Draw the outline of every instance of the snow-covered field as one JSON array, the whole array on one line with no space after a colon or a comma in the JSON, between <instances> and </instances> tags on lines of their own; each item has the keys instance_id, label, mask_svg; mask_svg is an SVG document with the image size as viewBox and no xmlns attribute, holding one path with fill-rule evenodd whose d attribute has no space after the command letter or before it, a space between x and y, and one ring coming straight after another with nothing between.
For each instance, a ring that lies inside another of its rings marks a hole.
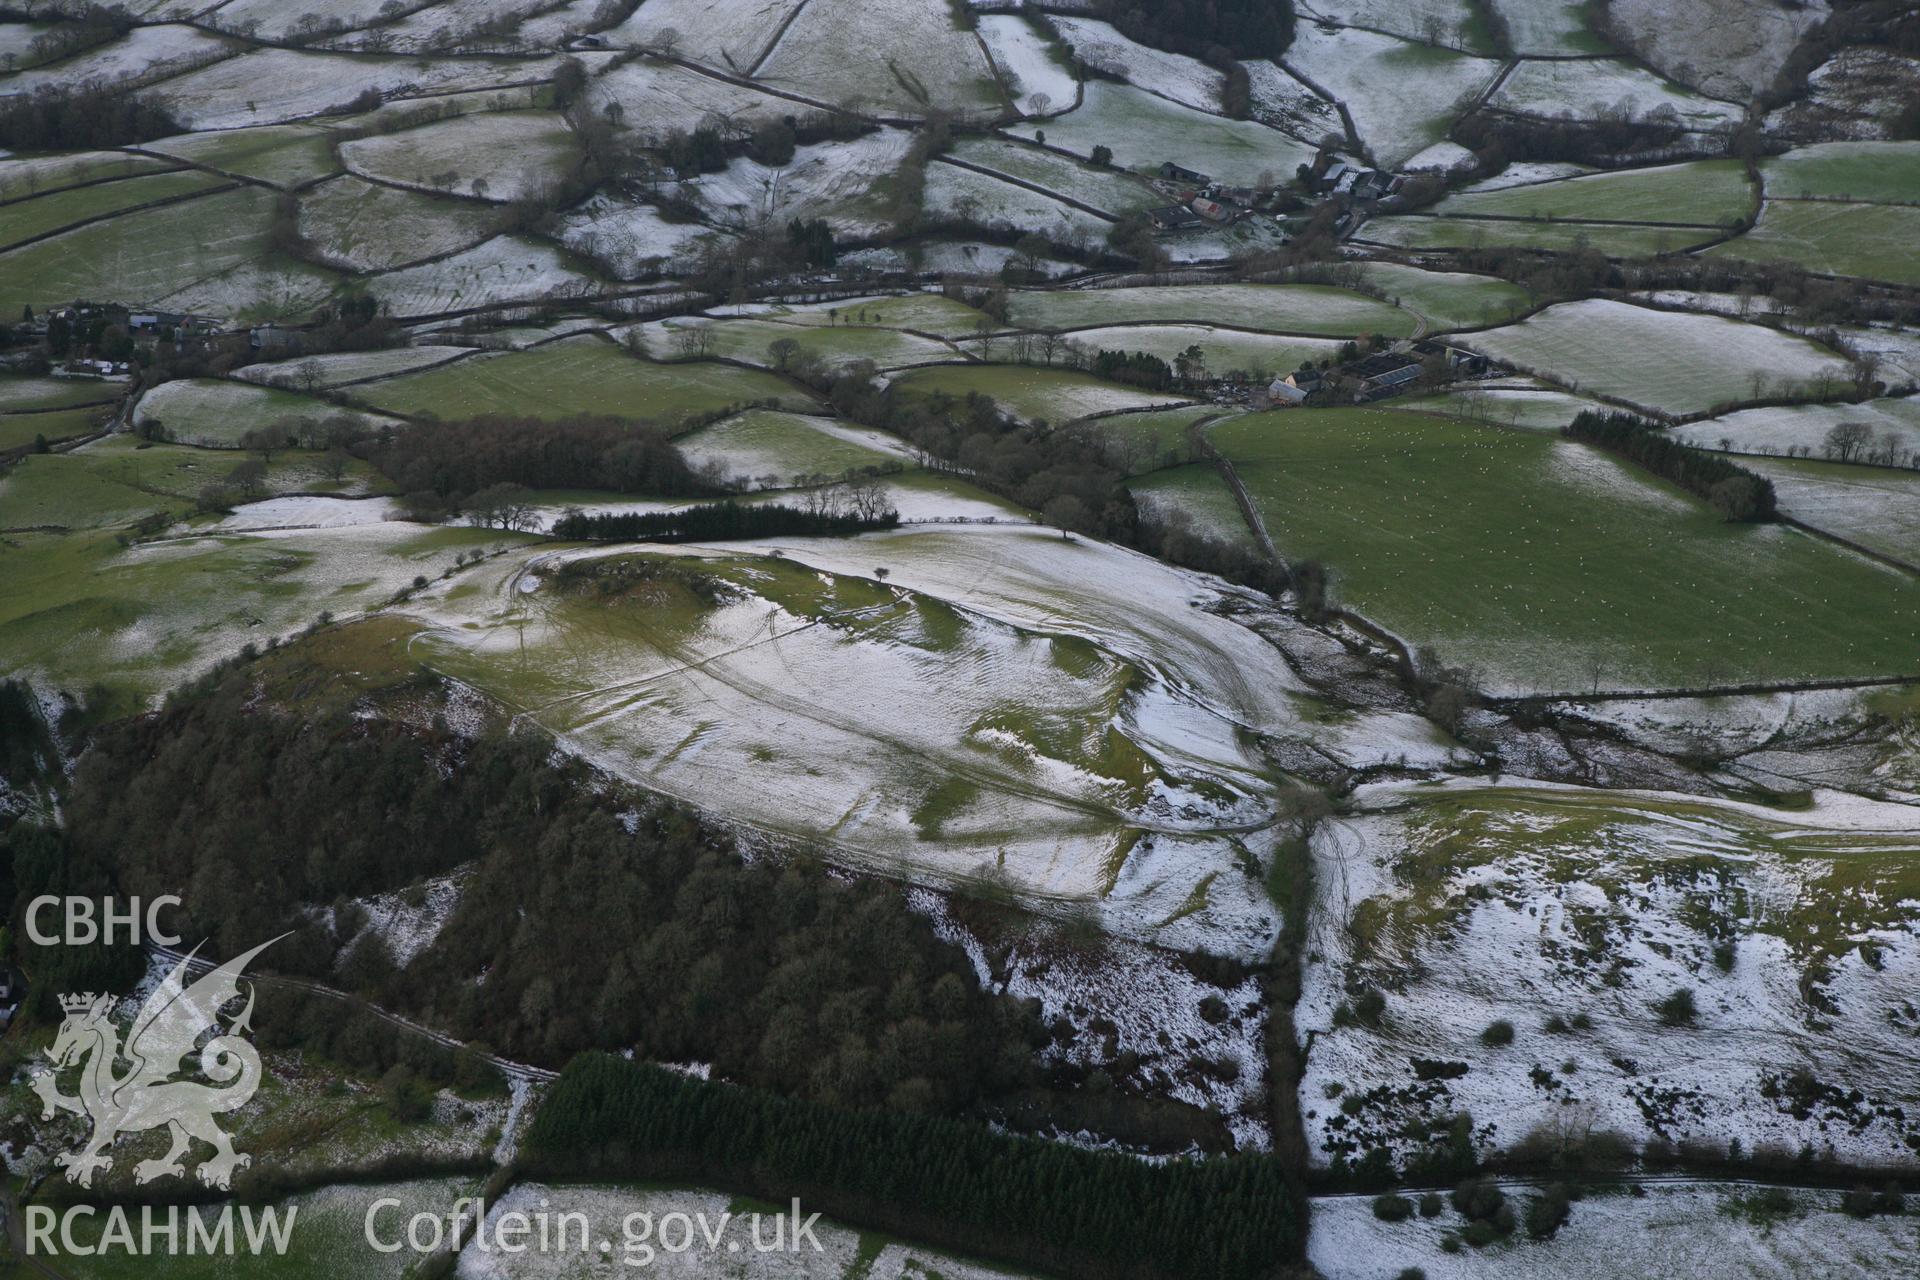
<instances>
[{"instance_id":1,"label":"snow-covered field","mask_svg":"<svg viewBox=\"0 0 1920 1280\"><path fill-rule=\"evenodd\" d=\"M579 161L579 153L562 116L541 112L473 113L399 132L342 142L340 158L351 172L369 180L499 202L520 200L558 185ZM512 164L501 164L504 156L512 156Z\"/></svg>"},{"instance_id":2,"label":"snow-covered field","mask_svg":"<svg viewBox=\"0 0 1920 1280\"><path fill-rule=\"evenodd\" d=\"M1747 459L1746 464L1773 482L1781 511L1812 526L1908 563L1920 562L1920 472L1857 466L1827 465L1810 461L1780 462Z\"/></svg>"},{"instance_id":3,"label":"snow-covered field","mask_svg":"<svg viewBox=\"0 0 1920 1280\"><path fill-rule=\"evenodd\" d=\"M628 280L642 278L684 262L705 243L719 236L713 229L700 222L668 222L653 205L625 201L601 192L561 217L558 238L562 245L601 264L617 279Z\"/></svg>"},{"instance_id":4,"label":"snow-covered field","mask_svg":"<svg viewBox=\"0 0 1920 1280\"><path fill-rule=\"evenodd\" d=\"M1102 243L1111 224L1093 214L1025 188L958 165L934 163L927 166L923 207L931 214L989 228L1038 233L1056 244L1091 246Z\"/></svg>"},{"instance_id":5,"label":"snow-covered field","mask_svg":"<svg viewBox=\"0 0 1920 1280\"><path fill-rule=\"evenodd\" d=\"M1327 134L1344 138L1344 126L1335 105L1312 90L1278 64L1266 59L1251 59L1243 62L1249 75L1250 110L1253 119L1315 146Z\"/></svg>"},{"instance_id":6,"label":"snow-covered field","mask_svg":"<svg viewBox=\"0 0 1920 1280\"><path fill-rule=\"evenodd\" d=\"M7 93L31 93L47 87L66 87L89 82L133 87L146 85L165 77L232 57L244 47L234 42L187 25L138 26L122 38L53 65L23 71L0 82L0 91Z\"/></svg>"},{"instance_id":7,"label":"snow-covered field","mask_svg":"<svg viewBox=\"0 0 1920 1280\"><path fill-rule=\"evenodd\" d=\"M998 92L983 48L972 33L957 29L945 0L809 0L757 71L756 78L773 87L843 106L917 119L934 109L971 114L991 113L998 105Z\"/></svg>"},{"instance_id":8,"label":"snow-covered field","mask_svg":"<svg viewBox=\"0 0 1920 1280\"><path fill-rule=\"evenodd\" d=\"M605 34L606 39L620 47L678 51L681 56L723 67L741 76L750 74L771 43L771 38L806 0L648 0L620 25Z\"/></svg>"},{"instance_id":9,"label":"snow-covered field","mask_svg":"<svg viewBox=\"0 0 1920 1280\"><path fill-rule=\"evenodd\" d=\"M1078 59L1093 68L1122 78L1140 88L1199 110L1220 112L1225 75L1195 59L1144 46L1120 34L1109 22L1056 15L1053 22Z\"/></svg>"},{"instance_id":10,"label":"snow-covered field","mask_svg":"<svg viewBox=\"0 0 1920 1280\"><path fill-rule=\"evenodd\" d=\"M1452 46L1478 53L1491 53L1492 49L1480 47L1472 40L1474 13L1465 0L1304 0L1297 6L1302 26L1308 25L1307 18L1324 18L1344 26L1370 28L1419 42Z\"/></svg>"},{"instance_id":11,"label":"snow-covered field","mask_svg":"<svg viewBox=\"0 0 1920 1280\"><path fill-rule=\"evenodd\" d=\"M1657 71L1700 92L1737 103L1745 103L1755 92L1768 86L1805 30L1828 16L1825 0L1788 6L1767 0L1610 0L1614 30L1624 33L1634 52Z\"/></svg>"},{"instance_id":12,"label":"snow-covered field","mask_svg":"<svg viewBox=\"0 0 1920 1280\"><path fill-rule=\"evenodd\" d=\"M977 30L1017 107L1027 115L1042 115L1071 108L1076 99L1078 84L1070 71L1050 56L1051 45L1026 19L1018 15L990 14L979 17Z\"/></svg>"},{"instance_id":13,"label":"snow-covered field","mask_svg":"<svg viewBox=\"0 0 1920 1280\"><path fill-rule=\"evenodd\" d=\"M531 303L592 296L602 288L598 282L569 265L552 245L501 235L451 257L381 275L370 280L368 290L397 316L417 316L522 301Z\"/></svg>"},{"instance_id":14,"label":"snow-covered field","mask_svg":"<svg viewBox=\"0 0 1920 1280\"><path fill-rule=\"evenodd\" d=\"M1650 1280L1651 1276L1699 1280L1880 1280L1901 1274L1920 1249L1920 1216L1877 1216L1863 1221L1841 1212L1839 1191L1792 1190L1793 1211L1779 1221L1754 1217L1740 1205L1759 1190L1753 1184L1651 1183L1634 1195L1623 1188L1596 1188L1573 1204L1569 1220L1549 1241L1517 1240L1480 1249L1444 1250L1441 1240L1465 1226L1464 1218L1449 1207L1438 1218L1386 1223L1373 1216L1370 1196L1325 1196L1313 1200L1309 1256L1327 1280L1374 1280L1416 1269L1430 1280ZM1523 1207L1538 1189L1524 1184L1501 1184L1509 1199Z\"/></svg>"},{"instance_id":15,"label":"snow-covered field","mask_svg":"<svg viewBox=\"0 0 1920 1280\"><path fill-rule=\"evenodd\" d=\"M1686 128L1714 132L1734 127L1742 117L1740 107L1693 93L1629 62L1602 60L1522 61L1493 96L1491 104L1500 109L1535 116L1567 115L1589 119L1616 108L1625 108L1637 116L1646 116L1663 107L1671 107Z\"/></svg>"},{"instance_id":16,"label":"snow-covered field","mask_svg":"<svg viewBox=\"0 0 1920 1280\"><path fill-rule=\"evenodd\" d=\"M1772 406L1744 410L1674 428L1675 436L1700 447L1720 449L1723 440L1736 452L1787 455L1805 450L1810 457L1823 458L1828 434L1841 424L1856 423L1868 428L1869 448L1879 448L1891 434L1902 453L1920 448L1920 398L1872 400L1857 404Z\"/></svg>"},{"instance_id":17,"label":"snow-covered field","mask_svg":"<svg viewBox=\"0 0 1920 1280\"><path fill-rule=\"evenodd\" d=\"M1472 1113L1477 1145L1495 1149L1567 1130L1617 1133L1638 1144L1656 1138L1795 1153L1804 1145L1859 1163L1908 1162L1920 1144L1920 1063L1911 1050L1920 1026L1907 990L1920 972L1920 810L1826 793L1796 813L1657 793L1464 784L1435 790L1393 783L1361 788L1351 815L1324 823L1313 839L1317 891L1298 1029L1313 1040L1301 1096L1315 1161L1385 1145L1403 1159L1459 1111ZM1378 1017L1349 1013L1367 987L1386 995ZM1680 989L1691 992L1690 1014L1659 1009ZM1500 1019L1515 1032L1507 1045L1481 1038Z\"/></svg>"},{"instance_id":18,"label":"snow-covered field","mask_svg":"<svg viewBox=\"0 0 1920 1280\"><path fill-rule=\"evenodd\" d=\"M1263 174L1283 179L1313 157L1313 147L1254 121L1234 121L1189 108L1127 85L1092 80L1086 84L1083 105L1046 123L1048 143L1088 157L1096 145L1110 147L1116 165L1142 172L1153 172L1170 160L1224 182L1249 185L1261 184Z\"/></svg>"},{"instance_id":19,"label":"snow-covered field","mask_svg":"<svg viewBox=\"0 0 1920 1280\"><path fill-rule=\"evenodd\" d=\"M399 508L393 499L385 497L345 498L304 495L267 499L238 506L217 527L224 532L254 532L268 530L317 528L328 529L381 523L398 518Z\"/></svg>"},{"instance_id":20,"label":"snow-covered field","mask_svg":"<svg viewBox=\"0 0 1920 1280\"><path fill-rule=\"evenodd\" d=\"M1203 325L1120 325L1076 331L1073 339L1092 348L1148 352L1172 363L1179 354L1191 347L1199 347L1209 371L1217 376L1232 371L1262 372L1270 376L1283 375L1299 368L1302 362L1336 358L1343 340L1289 337L1218 329Z\"/></svg>"},{"instance_id":21,"label":"snow-covered field","mask_svg":"<svg viewBox=\"0 0 1920 1280\"><path fill-rule=\"evenodd\" d=\"M609 105L617 104L623 127L643 139L663 140L675 132L691 132L711 119L728 120L745 127L793 113L797 103L742 85L705 75L679 65L642 58L618 66L591 80L588 91L595 110L604 114Z\"/></svg>"},{"instance_id":22,"label":"snow-covered field","mask_svg":"<svg viewBox=\"0 0 1920 1280\"><path fill-rule=\"evenodd\" d=\"M1498 74L1501 64L1354 28L1328 29L1302 22L1285 61L1346 104L1361 140L1381 165L1395 166L1443 138L1451 122Z\"/></svg>"},{"instance_id":23,"label":"snow-covered field","mask_svg":"<svg viewBox=\"0 0 1920 1280\"><path fill-rule=\"evenodd\" d=\"M162 82L152 89L186 127L196 130L224 129L292 121L347 106L361 93L372 88L391 98L491 88L552 78L556 59L379 59L278 48L260 48Z\"/></svg>"},{"instance_id":24,"label":"snow-covered field","mask_svg":"<svg viewBox=\"0 0 1920 1280\"><path fill-rule=\"evenodd\" d=\"M1848 383L1847 363L1806 339L1723 317L1657 311L1608 300L1590 299L1551 307L1518 324L1463 337L1464 344L1567 387L1612 396L1646 408L1676 414L1706 410L1726 402L1818 388L1824 379L1835 392Z\"/></svg>"}]
</instances>

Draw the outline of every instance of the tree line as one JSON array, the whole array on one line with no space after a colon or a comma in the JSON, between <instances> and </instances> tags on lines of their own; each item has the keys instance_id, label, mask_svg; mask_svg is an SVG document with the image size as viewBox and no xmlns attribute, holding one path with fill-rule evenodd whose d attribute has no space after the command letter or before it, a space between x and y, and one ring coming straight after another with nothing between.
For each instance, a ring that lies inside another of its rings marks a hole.
<instances>
[{"instance_id":1,"label":"tree line","mask_svg":"<svg viewBox=\"0 0 1920 1280\"><path fill-rule=\"evenodd\" d=\"M30 93L0 99L0 147L21 151L89 150L117 147L182 133L185 129L156 95L133 95L100 83L75 86L49 85Z\"/></svg>"},{"instance_id":2,"label":"tree line","mask_svg":"<svg viewBox=\"0 0 1920 1280\"><path fill-rule=\"evenodd\" d=\"M563 540L594 541L651 541L668 542L737 540L783 536L845 536L898 526L899 513L891 508L871 511L849 508L832 511L813 511L782 503L748 504L725 502L699 505L676 511L587 514L574 510L562 515L551 528L552 535Z\"/></svg>"},{"instance_id":3,"label":"tree line","mask_svg":"<svg viewBox=\"0 0 1920 1280\"><path fill-rule=\"evenodd\" d=\"M1277 1275L1303 1251L1302 1201L1285 1163L1264 1155L1148 1163L1128 1155L1015 1136L943 1118L859 1109L784 1098L697 1080L604 1054L591 1054L571 1062L529 1127L521 1158L534 1176L700 1180L776 1201L797 1195L805 1207L942 1246L1088 1280L1154 1280L1166 1276L1242 1280Z\"/></svg>"},{"instance_id":4,"label":"tree line","mask_svg":"<svg viewBox=\"0 0 1920 1280\"><path fill-rule=\"evenodd\" d=\"M556 421L491 415L462 421L419 424L371 438L357 446L357 451L395 484L415 508L459 511L465 499L493 486L511 484L535 488L589 488L664 497L700 497L716 493L716 487L696 475L666 433L652 426L607 416L578 416Z\"/></svg>"},{"instance_id":5,"label":"tree line","mask_svg":"<svg viewBox=\"0 0 1920 1280\"><path fill-rule=\"evenodd\" d=\"M1631 413L1584 411L1561 431L1566 438L1591 445L1621 457L1707 501L1730 522L1761 523L1776 518L1776 496L1771 481L1716 454L1681 443Z\"/></svg>"}]
</instances>

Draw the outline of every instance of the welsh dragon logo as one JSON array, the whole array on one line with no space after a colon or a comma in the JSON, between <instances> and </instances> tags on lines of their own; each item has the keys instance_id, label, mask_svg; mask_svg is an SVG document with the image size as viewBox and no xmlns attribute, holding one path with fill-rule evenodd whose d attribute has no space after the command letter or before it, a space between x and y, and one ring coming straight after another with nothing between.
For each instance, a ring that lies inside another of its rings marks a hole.
<instances>
[{"instance_id":1,"label":"welsh dragon logo","mask_svg":"<svg viewBox=\"0 0 1920 1280\"><path fill-rule=\"evenodd\" d=\"M124 1045L113 1015L118 1002L113 996L89 994L61 996L65 1018L48 1053L52 1066L42 1068L31 1084L43 1103L43 1120L63 1110L91 1118L93 1128L83 1149L55 1157L71 1182L89 1188L96 1170L110 1170L113 1160L103 1152L122 1134L167 1127L171 1148L160 1158L140 1161L135 1167L135 1184L186 1174L183 1162L195 1138L215 1150L197 1169L198 1178L210 1187L229 1189L233 1172L249 1164L214 1118L241 1108L253 1097L263 1073L258 1052L247 1039L253 1007L253 984L247 983L245 1007L235 1016L220 1012L241 997L240 974L271 940L211 970L188 987L194 955L184 956L145 1001L128 1028ZM77 1098L60 1093L55 1073L83 1061ZM173 1077L190 1070L185 1060L197 1050L198 1073L215 1083Z\"/></svg>"}]
</instances>

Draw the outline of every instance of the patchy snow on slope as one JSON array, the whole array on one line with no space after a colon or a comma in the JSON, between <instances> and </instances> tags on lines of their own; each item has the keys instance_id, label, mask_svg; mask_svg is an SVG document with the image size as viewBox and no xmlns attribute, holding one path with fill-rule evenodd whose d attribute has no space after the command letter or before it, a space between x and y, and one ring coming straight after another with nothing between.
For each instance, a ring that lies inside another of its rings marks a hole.
<instances>
[{"instance_id":1,"label":"patchy snow on slope","mask_svg":"<svg viewBox=\"0 0 1920 1280\"><path fill-rule=\"evenodd\" d=\"M1015 941L992 950L951 915L944 895L918 888L908 890L908 905L931 921L937 936L967 951L983 989L1039 1002L1044 1023L1065 1019L1076 1030L1071 1040L1051 1042L1041 1053L1042 1063L1070 1063L1090 1070L1110 1068L1121 1054L1135 1055L1140 1065L1121 1082L1148 1094L1216 1110L1225 1117L1240 1151L1264 1151L1272 1145L1266 1088L1266 1003L1258 977L1249 976L1231 989L1203 981L1167 950L1113 938L1092 949L1071 946L1052 923L1037 923Z\"/></svg>"},{"instance_id":2,"label":"patchy snow on slope","mask_svg":"<svg viewBox=\"0 0 1920 1280\"><path fill-rule=\"evenodd\" d=\"M623 200L601 191L561 216L557 238L564 246L604 265L615 278L626 281L652 276L683 266L705 244L721 235L703 223L667 221L653 205Z\"/></svg>"},{"instance_id":3,"label":"patchy snow on slope","mask_svg":"<svg viewBox=\"0 0 1920 1280\"><path fill-rule=\"evenodd\" d=\"M459 873L432 879L402 891L353 899L352 905L365 915L365 924L339 956L342 962L371 937L381 941L397 968L403 969L434 942L457 908L463 887L464 873Z\"/></svg>"},{"instance_id":4,"label":"patchy snow on slope","mask_svg":"<svg viewBox=\"0 0 1920 1280\"><path fill-rule=\"evenodd\" d=\"M1131 40L1105 21L1057 16L1052 21L1077 58L1094 69L1120 77L1142 89L1204 111L1220 112L1226 76L1197 59L1156 49Z\"/></svg>"},{"instance_id":5,"label":"patchy snow on slope","mask_svg":"<svg viewBox=\"0 0 1920 1280\"><path fill-rule=\"evenodd\" d=\"M1313 1159L1321 1164L1383 1146L1403 1160L1463 1110L1474 1117L1476 1145L1501 1149L1567 1125L1617 1133L1636 1144L1656 1138L1797 1152L1803 1145L1863 1164L1908 1161L1920 1146L1920 1124L1909 1118L1920 1095L1920 1064L1911 1051L1920 1023L1907 987L1920 972L1920 901L1900 885L1897 871L1920 842L1920 809L1824 794L1804 813L1643 792L1607 792L1543 785L1474 788L1465 784L1434 789L1380 785L1360 788L1350 816L1325 822L1315 834L1316 889L1307 972L1295 1024L1312 1045L1301 1096ZM1369 986L1386 994L1377 1023L1342 1012ZM1694 1017L1667 1020L1656 1007L1682 988L1693 992ZM1887 879L1859 878L1847 868L1858 859L1882 859ZM1512 1044L1487 1044L1481 1033L1498 1019L1513 1024Z\"/></svg>"},{"instance_id":6,"label":"patchy snow on slope","mask_svg":"<svg viewBox=\"0 0 1920 1280\"><path fill-rule=\"evenodd\" d=\"M1877 399L1856 404L1788 405L1747 409L1673 428L1674 436L1698 447L1718 449L1724 440L1734 452L1787 455L1800 452L1814 458L1825 458L1828 434L1843 424L1855 424L1867 428L1870 448L1878 448L1890 439L1901 453L1920 448L1920 397Z\"/></svg>"},{"instance_id":7,"label":"patchy snow on slope","mask_svg":"<svg viewBox=\"0 0 1920 1280\"><path fill-rule=\"evenodd\" d=\"M719 226L743 231L785 226L792 220L825 219L840 238L857 240L877 238L892 229L887 202L874 193L877 185L896 175L913 141L910 130L882 129L855 139L823 143L797 148L789 164L773 168L743 156L732 161L724 171L681 183L678 192L694 201Z\"/></svg>"}]
</instances>

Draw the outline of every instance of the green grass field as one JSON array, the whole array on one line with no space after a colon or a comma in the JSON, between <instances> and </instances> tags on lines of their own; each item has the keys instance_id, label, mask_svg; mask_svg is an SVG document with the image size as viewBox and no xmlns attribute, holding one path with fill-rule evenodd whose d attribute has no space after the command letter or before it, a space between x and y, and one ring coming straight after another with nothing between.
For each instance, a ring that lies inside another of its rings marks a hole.
<instances>
[{"instance_id":1,"label":"green grass field","mask_svg":"<svg viewBox=\"0 0 1920 1280\"><path fill-rule=\"evenodd\" d=\"M1000 327L996 321L966 304L939 294L917 293L815 304L787 309L776 308L770 313L790 323L831 326L843 323L884 327L928 333L949 339L970 336L984 324L991 329Z\"/></svg>"},{"instance_id":2,"label":"green grass field","mask_svg":"<svg viewBox=\"0 0 1920 1280\"><path fill-rule=\"evenodd\" d=\"M554 420L579 414L605 414L672 425L720 409L776 400L784 407L803 410L812 406L806 394L770 374L713 362L652 363L632 355L602 337L583 335L522 352L474 357L451 365L350 387L352 398L369 407L408 416L436 416L446 421L491 413Z\"/></svg>"},{"instance_id":3,"label":"green grass field","mask_svg":"<svg viewBox=\"0 0 1920 1280\"><path fill-rule=\"evenodd\" d=\"M334 152L335 136L326 130L304 125L287 125L190 135L145 144L147 149L223 172L255 179L283 189L293 188L342 170Z\"/></svg>"},{"instance_id":4,"label":"green grass field","mask_svg":"<svg viewBox=\"0 0 1920 1280\"><path fill-rule=\"evenodd\" d=\"M710 321L678 319L641 326L648 355L668 361L679 357L678 335L692 325L708 324L716 355L766 367L774 364L767 347L783 338L798 343L800 352L836 366L869 359L882 368L962 359L961 353L946 342L885 327L842 324L831 327L745 317Z\"/></svg>"},{"instance_id":5,"label":"green grass field","mask_svg":"<svg viewBox=\"0 0 1920 1280\"><path fill-rule=\"evenodd\" d=\"M1250 490L1281 553L1322 559L1333 568L1339 600L1417 646L1434 646L1443 662L1471 665L1490 688L1514 690L1674 687L1712 683L1903 674L1920 665L1920 583L1785 527L1727 525L1704 505L1597 452L1541 434L1489 429L1415 413L1356 409L1255 414L1221 426L1211 434Z\"/></svg>"},{"instance_id":6,"label":"green grass field","mask_svg":"<svg viewBox=\"0 0 1920 1280\"><path fill-rule=\"evenodd\" d=\"M92 380L25 376L0 374L0 413L15 413L26 410L53 409L113 401L124 395L128 384Z\"/></svg>"},{"instance_id":7,"label":"green grass field","mask_svg":"<svg viewBox=\"0 0 1920 1280\"><path fill-rule=\"evenodd\" d=\"M1793 200L1769 200L1753 230L1710 251L1714 255L1764 262L1789 262L1813 271L1913 285L1920 281L1920 207Z\"/></svg>"},{"instance_id":8,"label":"green grass field","mask_svg":"<svg viewBox=\"0 0 1920 1280\"><path fill-rule=\"evenodd\" d=\"M1435 214L1534 219L1577 219L1626 222L1685 223L1717 227L1742 222L1750 208L1753 194L1740 161L1730 159L1693 162L1586 176L1450 196L1434 207Z\"/></svg>"},{"instance_id":9,"label":"green grass field","mask_svg":"<svg viewBox=\"0 0 1920 1280\"><path fill-rule=\"evenodd\" d=\"M221 312L244 319L274 315L302 314L332 293L334 278L318 267L274 260L267 240L276 193L250 186L155 209L129 213L0 254L0 313L18 315L23 305L42 306L83 297L113 298L131 304L157 304L167 299L186 309ZM249 277L228 287L221 278L245 270Z\"/></svg>"},{"instance_id":10,"label":"green grass field","mask_svg":"<svg viewBox=\"0 0 1920 1280\"><path fill-rule=\"evenodd\" d=\"M1482 327L1510 320L1534 306L1533 296L1519 286L1494 277L1457 272L1439 272L1390 262L1369 262L1354 264L1368 287L1381 290L1389 301L1425 316L1434 330Z\"/></svg>"},{"instance_id":11,"label":"green grass field","mask_svg":"<svg viewBox=\"0 0 1920 1280\"><path fill-rule=\"evenodd\" d=\"M1007 176L1018 178L1122 217L1164 203L1166 198L1147 185L1139 176L1110 168L1097 168L1035 145L1028 145L997 137L969 137L958 141L949 154L956 158Z\"/></svg>"},{"instance_id":12,"label":"green grass field","mask_svg":"<svg viewBox=\"0 0 1920 1280\"><path fill-rule=\"evenodd\" d=\"M135 436L120 434L91 443L85 449L69 453L27 456L0 481L0 510L8 527L102 528L123 525L158 511L185 517L202 488L223 478L246 459L232 453L168 444L145 444ZM290 492L355 494L382 490L385 482L365 463L354 460L337 482L324 472L319 455L294 450L275 454L268 466L261 497Z\"/></svg>"},{"instance_id":13,"label":"green grass field","mask_svg":"<svg viewBox=\"0 0 1920 1280\"><path fill-rule=\"evenodd\" d=\"M1591 223L1474 219L1409 215L1372 220L1363 225L1355 237L1359 240L1412 249L1472 249L1498 247L1529 248L1566 253L1590 248L1612 258L1642 257L1676 252L1708 241L1721 234L1715 230Z\"/></svg>"},{"instance_id":14,"label":"green grass field","mask_svg":"<svg viewBox=\"0 0 1920 1280\"><path fill-rule=\"evenodd\" d=\"M299 231L326 260L349 270L366 271L393 269L470 248L498 233L502 220L499 210L476 203L365 182L354 176L339 176L300 194Z\"/></svg>"},{"instance_id":15,"label":"green grass field","mask_svg":"<svg viewBox=\"0 0 1920 1280\"><path fill-rule=\"evenodd\" d=\"M895 386L911 394L941 392L960 399L973 392L990 395L1002 409L1029 421L1043 420L1055 424L1114 410L1180 403L1187 398L1174 392L1153 392L1108 382L1085 373L1044 367L1011 365L973 365L969 366L937 366L913 371L895 380Z\"/></svg>"},{"instance_id":16,"label":"green grass field","mask_svg":"<svg viewBox=\"0 0 1920 1280\"><path fill-rule=\"evenodd\" d=\"M1137 475L1186 462L1190 456L1187 428L1196 422L1235 412L1214 404L1198 404L1177 408L1115 414L1089 420L1083 425L1113 444L1109 462L1130 474Z\"/></svg>"},{"instance_id":17,"label":"green grass field","mask_svg":"<svg viewBox=\"0 0 1920 1280\"><path fill-rule=\"evenodd\" d=\"M1336 360L1344 340L1255 333L1197 325L1123 325L1075 331L1072 340L1089 348L1151 353L1172 364L1179 354L1197 345L1210 373L1223 374L1236 371L1267 378L1292 372L1307 361ZM970 340L962 344L977 355L989 349L1004 358L1012 347L1005 338Z\"/></svg>"},{"instance_id":18,"label":"green grass field","mask_svg":"<svg viewBox=\"0 0 1920 1280\"><path fill-rule=\"evenodd\" d=\"M1410 336L1417 324L1412 315L1390 304L1343 289L1317 285L1220 284L1029 292L1014 295L1011 312L1014 323L1028 329L1064 330L1131 323L1204 323L1222 324L1279 333L1342 337L1376 333L1391 336Z\"/></svg>"},{"instance_id":19,"label":"green grass field","mask_svg":"<svg viewBox=\"0 0 1920 1280\"><path fill-rule=\"evenodd\" d=\"M196 170L185 170L137 177L71 189L0 206L0 248L6 248L81 222L107 217L139 206L230 185L228 179Z\"/></svg>"},{"instance_id":20,"label":"green grass field","mask_svg":"<svg viewBox=\"0 0 1920 1280\"><path fill-rule=\"evenodd\" d=\"M49 443L91 433L112 414L112 406L79 407L32 414L0 414L0 453L31 444L38 438L44 437ZM0 513L0 523L4 523L4 513Z\"/></svg>"},{"instance_id":21,"label":"green grass field","mask_svg":"<svg viewBox=\"0 0 1920 1280\"><path fill-rule=\"evenodd\" d=\"M1874 202L1912 204L1920 203L1920 142L1832 142L1797 148L1783 155L1767 157L1760 162L1767 195L1774 197L1816 196Z\"/></svg>"},{"instance_id":22,"label":"green grass field","mask_svg":"<svg viewBox=\"0 0 1920 1280\"><path fill-rule=\"evenodd\" d=\"M85 183L151 173L180 167L176 162L114 151L103 151L44 156L30 160L12 159L0 167L0 201L11 201L44 194Z\"/></svg>"}]
</instances>

